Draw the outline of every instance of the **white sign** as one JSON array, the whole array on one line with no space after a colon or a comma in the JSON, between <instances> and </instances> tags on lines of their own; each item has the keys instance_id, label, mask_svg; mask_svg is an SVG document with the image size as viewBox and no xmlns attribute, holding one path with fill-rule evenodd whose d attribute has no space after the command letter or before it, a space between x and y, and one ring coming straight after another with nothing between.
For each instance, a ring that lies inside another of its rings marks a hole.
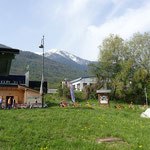
<instances>
[{"instance_id":1,"label":"white sign","mask_svg":"<svg viewBox=\"0 0 150 150\"><path fill-rule=\"evenodd\" d=\"M100 104L108 104L108 97L106 96L101 96L100 99Z\"/></svg>"}]
</instances>

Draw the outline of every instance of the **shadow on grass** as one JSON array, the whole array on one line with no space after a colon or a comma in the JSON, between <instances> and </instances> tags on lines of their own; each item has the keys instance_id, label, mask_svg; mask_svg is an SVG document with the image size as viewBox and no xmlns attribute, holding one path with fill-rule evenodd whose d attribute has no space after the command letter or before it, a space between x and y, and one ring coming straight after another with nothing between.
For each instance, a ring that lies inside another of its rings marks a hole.
<instances>
[{"instance_id":1,"label":"shadow on grass","mask_svg":"<svg viewBox=\"0 0 150 150\"><path fill-rule=\"evenodd\" d=\"M92 107L87 107L83 106L85 107L68 107L69 109L74 109L87 110L94 110L94 108ZM67 107L66 107L66 108L67 108Z\"/></svg>"},{"instance_id":2,"label":"shadow on grass","mask_svg":"<svg viewBox=\"0 0 150 150\"><path fill-rule=\"evenodd\" d=\"M52 107L59 106L59 103L50 102L48 105L48 107Z\"/></svg>"}]
</instances>

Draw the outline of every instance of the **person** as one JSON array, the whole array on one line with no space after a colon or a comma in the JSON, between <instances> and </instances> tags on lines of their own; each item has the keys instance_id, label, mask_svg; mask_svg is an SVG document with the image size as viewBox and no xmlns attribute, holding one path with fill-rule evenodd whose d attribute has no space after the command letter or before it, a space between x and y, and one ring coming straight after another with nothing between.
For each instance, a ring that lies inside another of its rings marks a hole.
<instances>
[{"instance_id":1,"label":"person","mask_svg":"<svg viewBox=\"0 0 150 150\"><path fill-rule=\"evenodd\" d=\"M0 98L0 110L2 108L3 98L4 97Z\"/></svg>"},{"instance_id":2,"label":"person","mask_svg":"<svg viewBox=\"0 0 150 150\"><path fill-rule=\"evenodd\" d=\"M60 102L60 107L66 107L67 106L65 101L64 100Z\"/></svg>"},{"instance_id":3,"label":"person","mask_svg":"<svg viewBox=\"0 0 150 150\"><path fill-rule=\"evenodd\" d=\"M129 106L129 109L134 109L133 101L132 100Z\"/></svg>"},{"instance_id":4,"label":"person","mask_svg":"<svg viewBox=\"0 0 150 150\"><path fill-rule=\"evenodd\" d=\"M12 104L13 108L16 108L16 101L13 97L13 106Z\"/></svg>"},{"instance_id":5,"label":"person","mask_svg":"<svg viewBox=\"0 0 150 150\"><path fill-rule=\"evenodd\" d=\"M11 97L9 97L8 102L8 109L11 109Z\"/></svg>"}]
</instances>

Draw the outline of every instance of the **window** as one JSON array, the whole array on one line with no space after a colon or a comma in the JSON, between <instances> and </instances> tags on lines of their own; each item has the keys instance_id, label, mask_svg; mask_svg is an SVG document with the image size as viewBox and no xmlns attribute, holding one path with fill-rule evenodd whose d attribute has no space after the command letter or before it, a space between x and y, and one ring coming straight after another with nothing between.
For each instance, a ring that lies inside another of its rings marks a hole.
<instances>
[{"instance_id":1,"label":"window","mask_svg":"<svg viewBox=\"0 0 150 150\"><path fill-rule=\"evenodd\" d=\"M87 83L83 83L83 87L87 85Z\"/></svg>"},{"instance_id":2,"label":"window","mask_svg":"<svg viewBox=\"0 0 150 150\"><path fill-rule=\"evenodd\" d=\"M80 90L80 84L77 84L77 90Z\"/></svg>"}]
</instances>

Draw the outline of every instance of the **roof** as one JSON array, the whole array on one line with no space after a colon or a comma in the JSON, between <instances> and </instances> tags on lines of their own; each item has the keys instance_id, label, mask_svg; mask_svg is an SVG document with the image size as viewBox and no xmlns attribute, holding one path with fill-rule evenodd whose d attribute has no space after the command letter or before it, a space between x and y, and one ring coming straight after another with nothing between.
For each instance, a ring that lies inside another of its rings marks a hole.
<instances>
[{"instance_id":1,"label":"roof","mask_svg":"<svg viewBox=\"0 0 150 150\"><path fill-rule=\"evenodd\" d=\"M12 48L8 46L1 44L0 45L0 53L4 53L15 54L19 54L19 50L17 49Z\"/></svg>"},{"instance_id":2,"label":"roof","mask_svg":"<svg viewBox=\"0 0 150 150\"><path fill-rule=\"evenodd\" d=\"M0 84L0 87L7 87L11 88L9 87L13 88L24 89L22 90L28 89L29 90L37 93L40 94L40 92L36 90L30 88L22 85L18 85L12 84L14 85L10 84L12 85L8 84L4 84L6 85Z\"/></svg>"},{"instance_id":3,"label":"roof","mask_svg":"<svg viewBox=\"0 0 150 150\"><path fill-rule=\"evenodd\" d=\"M37 93L40 94L40 92L34 89L30 88L26 86L20 85L18 85L18 88L23 89L28 89L29 90Z\"/></svg>"},{"instance_id":4,"label":"roof","mask_svg":"<svg viewBox=\"0 0 150 150\"><path fill-rule=\"evenodd\" d=\"M57 89L48 89L48 92L46 92L50 94L51 93L56 93L57 91Z\"/></svg>"},{"instance_id":5,"label":"roof","mask_svg":"<svg viewBox=\"0 0 150 150\"><path fill-rule=\"evenodd\" d=\"M0 48L12 49L12 48L2 44L0 44Z\"/></svg>"},{"instance_id":6,"label":"roof","mask_svg":"<svg viewBox=\"0 0 150 150\"><path fill-rule=\"evenodd\" d=\"M0 75L7 76L9 75L11 63L13 58L14 59L15 58L15 54L19 54L19 50L18 49L14 49L10 47L6 46L2 44L0 44L0 65L1 63L0 68Z\"/></svg>"},{"instance_id":7,"label":"roof","mask_svg":"<svg viewBox=\"0 0 150 150\"><path fill-rule=\"evenodd\" d=\"M7 76L0 76L0 86L4 85L2 86L9 85L16 85L21 84L22 85L23 84L24 86L25 82L25 76L23 75L9 75Z\"/></svg>"},{"instance_id":8,"label":"roof","mask_svg":"<svg viewBox=\"0 0 150 150\"><path fill-rule=\"evenodd\" d=\"M0 83L0 87L15 87L15 88L19 86L15 84L6 84Z\"/></svg>"},{"instance_id":9,"label":"roof","mask_svg":"<svg viewBox=\"0 0 150 150\"><path fill-rule=\"evenodd\" d=\"M9 75L7 76L0 76L0 80L25 80L25 75Z\"/></svg>"},{"instance_id":10,"label":"roof","mask_svg":"<svg viewBox=\"0 0 150 150\"><path fill-rule=\"evenodd\" d=\"M84 76L86 77L81 77L71 81L69 82L73 83L81 81L82 79L89 78L93 78L97 76Z\"/></svg>"}]
</instances>

